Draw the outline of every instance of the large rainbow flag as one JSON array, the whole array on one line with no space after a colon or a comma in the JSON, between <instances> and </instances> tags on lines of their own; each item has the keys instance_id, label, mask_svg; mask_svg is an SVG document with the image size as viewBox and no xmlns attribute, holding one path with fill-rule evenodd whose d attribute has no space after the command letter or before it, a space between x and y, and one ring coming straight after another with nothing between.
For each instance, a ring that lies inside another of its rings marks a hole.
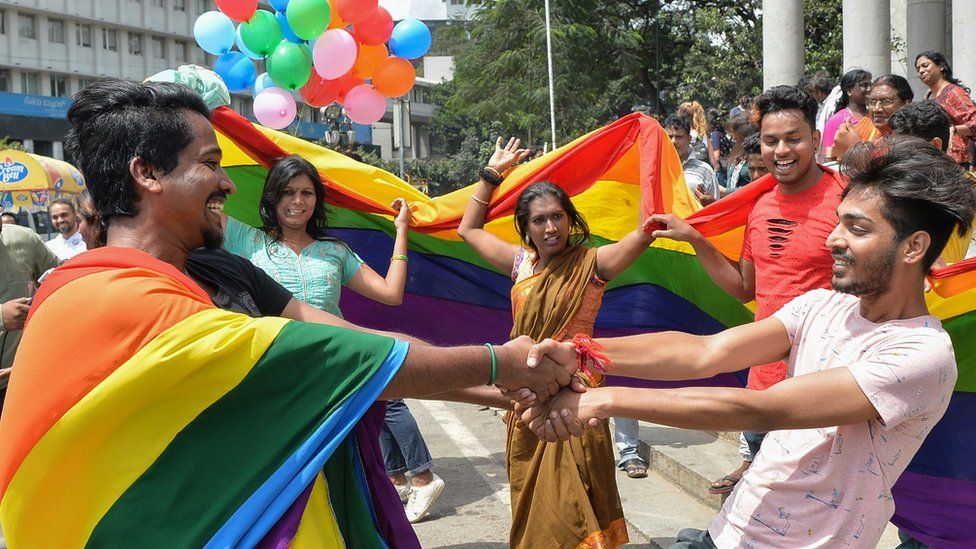
<instances>
[{"instance_id":1,"label":"large rainbow flag","mask_svg":"<svg viewBox=\"0 0 976 549\"><path fill-rule=\"evenodd\" d=\"M399 196L409 200L413 213L406 295L402 307L388 307L346 292L340 304L348 320L375 328L405 332L442 344L506 341L512 323L509 294L510 275L493 269L457 237L455 230L472 190L468 188L430 199L391 174L294 137L254 125L223 107L214 112L214 123L224 154L223 166L238 188L225 207L229 215L258 226L257 206L267 168L275 157L298 152L316 165L328 187L332 233L348 242L371 266L382 272L389 263L393 232L390 203ZM564 187L589 222L595 245L615 241L636 227L643 214L666 211L687 218L732 260L739 259L744 223L755 199L775 183L770 180L754 183L701 210L685 186L679 159L656 120L634 114L592 132L536 160L520 165L510 174L492 199L487 230L516 243L512 214L518 195L526 186L543 179ZM925 543L939 547L971 547L976 545L976 430L976 312L976 260L967 260L938 271L931 277L935 290L927 296L931 312L942 318L956 349L959 372L956 390L948 410L896 486L896 525ZM707 334L753 320L752 308L731 298L713 284L698 263L689 245L664 240L655 242L633 266L608 284L596 328L603 336L662 330ZM744 374L727 374L699 383L744 386Z\"/></svg>"},{"instance_id":2,"label":"large rainbow flag","mask_svg":"<svg viewBox=\"0 0 976 549\"><path fill-rule=\"evenodd\" d=\"M385 540L351 430L392 379L406 355L407 345L389 338L275 318L255 319L215 308L204 290L175 267L134 249L102 248L80 255L52 273L36 295L16 358L0 428L0 520L9 547L74 547L391 547L396 540Z\"/></svg>"}]
</instances>

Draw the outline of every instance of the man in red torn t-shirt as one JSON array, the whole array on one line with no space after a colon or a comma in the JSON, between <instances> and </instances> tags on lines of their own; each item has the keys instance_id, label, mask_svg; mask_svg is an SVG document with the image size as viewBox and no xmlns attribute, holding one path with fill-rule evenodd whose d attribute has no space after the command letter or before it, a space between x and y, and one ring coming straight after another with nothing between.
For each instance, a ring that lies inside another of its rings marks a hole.
<instances>
[{"instance_id":1,"label":"man in red torn t-shirt","mask_svg":"<svg viewBox=\"0 0 976 549\"><path fill-rule=\"evenodd\" d=\"M837 223L836 211L845 183L840 174L815 163L821 137L815 126L817 102L809 93L794 86L777 86L766 91L756 101L753 117L760 127L761 155L769 173L750 185L762 188L772 177L777 184L756 198L748 218L740 261L736 264L728 260L709 241L683 220L670 214L654 215L652 219L668 228L654 233L658 237L688 242L692 245L704 269L719 287L742 302L757 300L756 321L766 318L797 296L814 289L830 287L832 258L824 242ZM712 484L708 492L718 494L730 492L752 462L765 434L745 432L742 437L743 462L740 468ZM750 368L747 388L763 391L786 378L786 365L782 361Z\"/></svg>"}]
</instances>

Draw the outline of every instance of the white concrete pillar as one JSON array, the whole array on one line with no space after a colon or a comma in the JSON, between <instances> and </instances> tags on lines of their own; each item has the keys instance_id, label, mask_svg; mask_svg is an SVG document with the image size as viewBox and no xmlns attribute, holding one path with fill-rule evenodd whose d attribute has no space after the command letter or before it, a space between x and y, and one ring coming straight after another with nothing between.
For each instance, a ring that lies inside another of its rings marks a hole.
<instances>
[{"instance_id":1,"label":"white concrete pillar","mask_svg":"<svg viewBox=\"0 0 976 549\"><path fill-rule=\"evenodd\" d=\"M952 56L951 65L955 77L960 79L967 87L976 88L976 43L973 39L976 34L976 1L970 0L952 0L952 12L951 16L952 34Z\"/></svg>"},{"instance_id":2,"label":"white concrete pillar","mask_svg":"<svg viewBox=\"0 0 976 549\"><path fill-rule=\"evenodd\" d=\"M856 68L860 68L871 72L875 77L890 73L891 69L891 29L890 4L889 0L843 0L843 72Z\"/></svg>"},{"instance_id":3,"label":"white concrete pillar","mask_svg":"<svg viewBox=\"0 0 976 549\"><path fill-rule=\"evenodd\" d=\"M907 0L906 11L906 35L907 64L909 79L917 98L923 98L929 89L919 79L914 67L915 57L922 51L930 50L945 52L947 44L946 37L946 0Z\"/></svg>"},{"instance_id":4,"label":"white concrete pillar","mask_svg":"<svg viewBox=\"0 0 976 549\"><path fill-rule=\"evenodd\" d=\"M763 85L764 89L783 84L795 85L803 75L804 67L804 21L802 0L762 0L763 27Z\"/></svg>"}]
</instances>

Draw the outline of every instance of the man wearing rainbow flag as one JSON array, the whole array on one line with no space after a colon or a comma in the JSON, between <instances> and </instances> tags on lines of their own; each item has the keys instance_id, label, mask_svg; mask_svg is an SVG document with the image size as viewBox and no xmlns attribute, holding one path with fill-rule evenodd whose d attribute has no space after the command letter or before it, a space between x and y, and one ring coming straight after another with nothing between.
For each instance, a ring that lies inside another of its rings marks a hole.
<instances>
[{"instance_id":1,"label":"man wearing rainbow flag","mask_svg":"<svg viewBox=\"0 0 976 549\"><path fill-rule=\"evenodd\" d=\"M28 547L103 545L203 546L311 544L329 546L384 547L396 544L380 535L354 448L343 443L356 421L375 399L422 396L490 384L548 395L567 383L577 361L531 370L523 367L530 342L524 338L499 347L416 348L391 338L276 318L252 318L215 308L207 293L183 272L189 250L221 245L220 220L206 205L235 190L220 166L221 152L201 97L180 85L112 80L93 85L78 93L69 112L69 149L88 179L95 207L107 227L107 246L81 255L51 274L34 299L0 425L0 520L9 545ZM69 316L78 326L53 346L47 338Z\"/></svg>"}]
</instances>

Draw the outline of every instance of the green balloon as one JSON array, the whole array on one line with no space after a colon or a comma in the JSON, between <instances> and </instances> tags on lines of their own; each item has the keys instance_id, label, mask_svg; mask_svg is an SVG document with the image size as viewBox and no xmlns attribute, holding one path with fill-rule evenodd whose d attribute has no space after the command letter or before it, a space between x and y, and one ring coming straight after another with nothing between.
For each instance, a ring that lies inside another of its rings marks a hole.
<instances>
[{"instance_id":1,"label":"green balloon","mask_svg":"<svg viewBox=\"0 0 976 549\"><path fill-rule=\"evenodd\" d=\"M331 10L328 0L289 0L286 12L286 19L295 35L304 40L311 40L317 37L328 27L331 17Z\"/></svg>"},{"instance_id":2,"label":"green balloon","mask_svg":"<svg viewBox=\"0 0 976 549\"><path fill-rule=\"evenodd\" d=\"M280 25L273 13L263 10L257 10L250 20L241 24L241 42L253 53L264 56L270 55L282 39L282 33Z\"/></svg>"},{"instance_id":3,"label":"green balloon","mask_svg":"<svg viewBox=\"0 0 976 549\"><path fill-rule=\"evenodd\" d=\"M312 68L312 59L307 50L304 46L284 40L280 42L268 58L266 62L267 71L272 80L279 86L285 89L294 90L301 88L309 79Z\"/></svg>"}]
</instances>

